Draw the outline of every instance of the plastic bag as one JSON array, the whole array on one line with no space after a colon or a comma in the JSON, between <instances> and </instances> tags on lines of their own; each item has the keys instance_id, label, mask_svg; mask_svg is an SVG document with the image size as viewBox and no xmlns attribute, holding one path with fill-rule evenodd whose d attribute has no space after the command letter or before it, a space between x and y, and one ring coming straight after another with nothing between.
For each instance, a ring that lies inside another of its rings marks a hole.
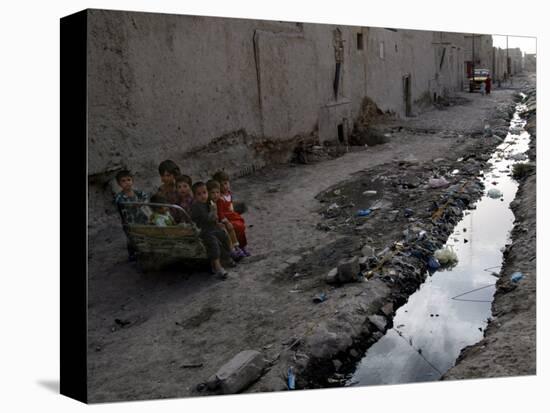
<instances>
[{"instance_id":1,"label":"plastic bag","mask_svg":"<svg viewBox=\"0 0 550 413\"><path fill-rule=\"evenodd\" d=\"M458 261L458 256L450 246L447 246L447 247L439 249L434 252L434 257L438 260L440 264L445 265L452 265L457 263Z\"/></svg>"},{"instance_id":2,"label":"plastic bag","mask_svg":"<svg viewBox=\"0 0 550 413\"><path fill-rule=\"evenodd\" d=\"M487 193L487 195L491 198L496 199L502 197L502 192L496 188L491 188Z\"/></svg>"}]
</instances>

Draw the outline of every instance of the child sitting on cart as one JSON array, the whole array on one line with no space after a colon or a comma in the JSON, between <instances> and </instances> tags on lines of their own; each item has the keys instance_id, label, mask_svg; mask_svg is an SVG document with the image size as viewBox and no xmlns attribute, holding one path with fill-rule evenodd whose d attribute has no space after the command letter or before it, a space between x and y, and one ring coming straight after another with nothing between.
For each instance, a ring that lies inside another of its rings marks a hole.
<instances>
[{"instance_id":1,"label":"child sitting on cart","mask_svg":"<svg viewBox=\"0 0 550 413\"><path fill-rule=\"evenodd\" d=\"M220 185L221 195L217 201L218 216L220 220L226 219L230 222L234 229L239 243L239 247L245 256L251 256L247 250L246 225L244 220L241 215L234 210L232 193L230 189L229 176L223 171L219 171L214 174L213 179L219 182Z\"/></svg>"},{"instance_id":2,"label":"child sitting on cart","mask_svg":"<svg viewBox=\"0 0 550 413\"><path fill-rule=\"evenodd\" d=\"M219 227L217 214L213 204L209 200L207 185L203 182L196 182L192 187L194 197L194 201L191 208L191 215L192 219L201 231L200 236L212 265L212 269L219 278L223 279L227 278L227 271L222 267L220 257L229 255L229 250L228 245L229 241L226 232Z\"/></svg>"},{"instance_id":3,"label":"child sitting on cart","mask_svg":"<svg viewBox=\"0 0 550 413\"><path fill-rule=\"evenodd\" d=\"M191 178L187 175L179 175L176 179L176 189L178 193L178 200L176 204L184 209L184 212L178 210L176 220L178 222L190 222L191 207L193 203L192 182Z\"/></svg>"},{"instance_id":4,"label":"child sitting on cart","mask_svg":"<svg viewBox=\"0 0 550 413\"><path fill-rule=\"evenodd\" d=\"M177 204L179 197L178 193L176 189L176 177L181 174L179 167L173 161L169 160L165 160L160 163L158 169L161 181L161 186L158 188L157 193L163 196L169 204Z\"/></svg>"},{"instance_id":5,"label":"child sitting on cart","mask_svg":"<svg viewBox=\"0 0 550 413\"><path fill-rule=\"evenodd\" d=\"M220 228L224 229L228 234L230 243L229 244L230 249L232 258L237 261L246 256L244 253L239 247L239 243L237 238L236 233L230 221L225 217L220 216L219 211L217 207L217 203L221 195L220 190L220 185L218 181L214 180L210 180L206 183L210 200L216 208L216 213L220 224Z\"/></svg>"},{"instance_id":6,"label":"child sitting on cart","mask_svg":"<svg viewBox=\"0 0 550 413\"><path fill-rule=\"evenodd\" d=\"M175 225L174 219L170 213L168 207L159 205L151 205L152 213L149 219L151 224L158 226L168 226ZM156 194L151 197L150 202L152 204L166 204L167 202L166 198L159 194Z\"/></svg>"}]
</instances>

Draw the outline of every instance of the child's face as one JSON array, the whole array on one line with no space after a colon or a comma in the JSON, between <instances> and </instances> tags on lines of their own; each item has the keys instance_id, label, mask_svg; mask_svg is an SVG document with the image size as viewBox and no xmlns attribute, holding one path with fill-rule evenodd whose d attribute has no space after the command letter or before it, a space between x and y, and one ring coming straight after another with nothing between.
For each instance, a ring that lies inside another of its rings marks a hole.
<instances>
[{"instance_id":1,"label":"child's face","mask_svg":"<svg viewBox=\"0 0 550 413\"><path fill-rule=\"evenodd\" d=\"M169 173L170 172L165 172L160 176L161 178L161 182L165 185L173 185L175 181L175 179L174 175Z\"/></svg>"},{"instance_id":2,"label":"child's face","mask_svg":"<svg viewBox=\"0 0 550 413\"><path fill-rule=\"evenodd\" d=\"M177 190L179 194L184 195L191 195L191 189L187 182L178 182L177 185Z\"/></svg>"},{"instance_id":3,"label":"child's face","mask_svg":"<svg viewBox=\"0 0 550 413\"><path fill-rule=\"evenodd\" d=\"M132 189L133 183L133 178L129 176L125 177L122 177L119 181L118 183L122 190L124 191L128 191Z\"/></svg>"},{"instance_id":4,"label":"child's face","mask_svg":"<svg viewBox=\"0 0 550 413\"><path fill-rule=\"evenodd\" d=\"M206 186L201 186L197 188L194 194L194 197L198 202L205 203L208 201L208 192Z\"/></svg>"},{"instance_id":5,"label":"child's face","mask_svg":"<svg viewBox=\"0 0 550 413\"><path fill-rule=\"evenodd\" d=\"M220 190L216 188L212 189L209 192L210 199L214 202L218 202L217 201L220 197Z\"/></svg>"},{"instance_id":6,"label":"child's face","mask_svg":"<svg viewBox=\"0 0 550 413\"><path fill-rule=\"evenodd\" d=\"M229 181L224 181L220 183L221 187L221 193L228 193L230 190L230 185Z\"/></svg>"}]
</instances>

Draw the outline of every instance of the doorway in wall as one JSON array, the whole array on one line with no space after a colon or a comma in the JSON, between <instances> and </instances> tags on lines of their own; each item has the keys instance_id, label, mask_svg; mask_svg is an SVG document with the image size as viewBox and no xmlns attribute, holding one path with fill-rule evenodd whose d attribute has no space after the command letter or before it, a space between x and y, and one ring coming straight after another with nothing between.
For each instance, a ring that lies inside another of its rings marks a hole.
<instances>
[{"instance_id":1,"label":"doorway in wall","mask_svg":"<svg viewBox=\"0 0 550 413\"><path fill-rule=\"evenodd\" d=\"M407 116L411 116L412 111L411 92L411 78L410 74L408 74L403 77L404 94L405 110L405 115Z\"/></svg>"},{"instance_id":2,"label":"doorway in wall","mask_svg":"<svg viewBox=\"0 0 550 413\"><path fill-rule=\"evenodd\" d=\"M339 143L344 143L345 139L344 129L344 125L345 124L341 123L337 125L338 135L338 139Z\"/></svg>"}]
</instances>

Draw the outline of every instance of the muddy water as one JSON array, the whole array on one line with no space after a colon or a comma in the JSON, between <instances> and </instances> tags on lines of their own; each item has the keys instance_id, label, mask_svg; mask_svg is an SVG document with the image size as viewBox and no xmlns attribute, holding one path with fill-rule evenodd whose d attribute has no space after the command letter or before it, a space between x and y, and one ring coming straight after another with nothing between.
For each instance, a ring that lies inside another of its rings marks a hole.
<instances>
[{"instance_id":1,"label":"muddy water","mask_svg":"<svg viewBox=\"0 0 550 413\"><path fill-rule=\"evenodd\" d=\"M521 161L509 157L528 150L529 134L523 130L524 124L517 112L523 110L523 105L519 105L510 126L510 131L505 139L498 147L490 160L491 170L484 175L485 194L476 204L475 209L464 212L463 217L446 243L458 254L458 264L451 269L439 271L428 277L422 285L396 313L391 329L369 349L348 381L347 386L362 385L391 384L438 380L454 363L462 348L480 341L491 314L491 306L497 278L502 262L502 249L508 241L514 218L509 206L515 196L518 185L509 175L513 164ZM503 194L502 198L493 199L486 195L491 188L498 188Z\"/></svg>"}]
</instances>

